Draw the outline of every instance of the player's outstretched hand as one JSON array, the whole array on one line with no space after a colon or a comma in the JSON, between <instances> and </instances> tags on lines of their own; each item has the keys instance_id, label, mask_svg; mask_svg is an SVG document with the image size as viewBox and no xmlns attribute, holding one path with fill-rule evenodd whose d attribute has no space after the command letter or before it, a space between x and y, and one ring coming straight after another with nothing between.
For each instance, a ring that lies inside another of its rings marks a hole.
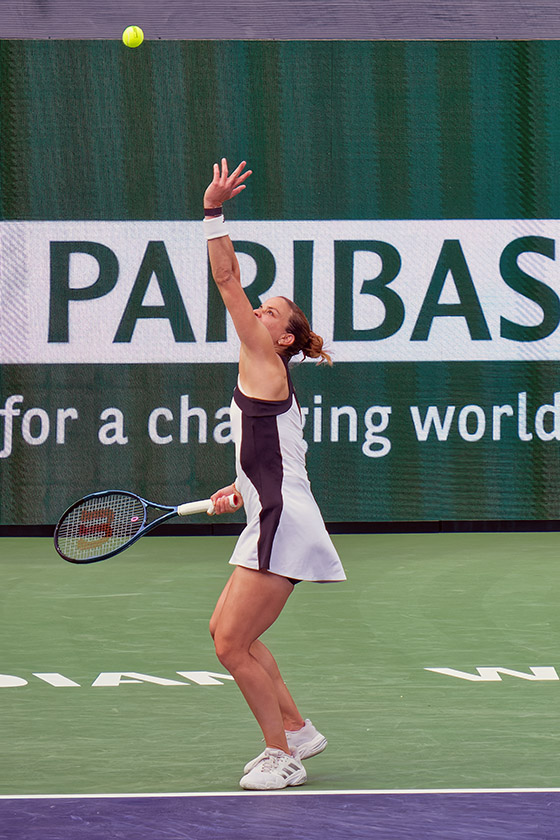
<instances>
[{"instance_id":1,"label":"player's outstretched hand","mask_svg":"<svg viewBox=\"0 0 560 840\"><path fill-rule=\"evenodd\" d=\"M228 171L228 166L226 158L222 158L221 165L221 173L218 163L214 164L213 171L213 179L204 194L204 207L209 209L218 207L242 191L246 186L243 182L252 174L252 170L243 171L246 165L246 161L242 161L230 175Z\"/></svg>"},{"instance_id":2,"label":"player's outstretched hand","mask_svg":"<svg viewBox=\"0 0 560 840\"><path fill-rule=\"evenodd\" d=\"M219 515L225 513L232 513L234 512L243 506L243 499L233 483L230 485L219 490L210 497L214 507L213 515ZM238 503L233 509L229 500L230 495L235 495Z\"/></svg>"}]
</instances>

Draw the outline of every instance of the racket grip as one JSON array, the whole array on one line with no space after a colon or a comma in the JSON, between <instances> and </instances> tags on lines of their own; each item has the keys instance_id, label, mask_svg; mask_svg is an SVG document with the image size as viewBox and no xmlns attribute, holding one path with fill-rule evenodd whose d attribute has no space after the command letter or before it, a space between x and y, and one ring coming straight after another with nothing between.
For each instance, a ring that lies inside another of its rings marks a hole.
<instances>
[{"instance_id":1,"label":"racket grip","mask_svg":"<svg viewBox=\"0 0 560 840\"><path fill-rule=\"evenodd\" d=\"M210 499L207 499L183 504L177 507L177 515L182 516L190 515L200 513L207 513L210 515L214 515L214 507ZM228 498L231 508L235 509L239 502L239 498L237 494L231 494Z\"/></svg>"}]
</instances>

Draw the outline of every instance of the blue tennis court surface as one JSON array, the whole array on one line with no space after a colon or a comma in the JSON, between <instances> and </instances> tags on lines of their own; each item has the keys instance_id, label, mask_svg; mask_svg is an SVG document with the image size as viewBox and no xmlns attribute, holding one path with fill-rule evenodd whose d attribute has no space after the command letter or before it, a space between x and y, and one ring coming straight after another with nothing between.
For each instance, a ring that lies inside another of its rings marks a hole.
<instances>
[{"instance_id":1,"label":"blue tennis court surface","mask_svg":"<svg viewBox=\"0 0 560 840\"><path fill-rule=\"evenodd\" d=\"M342 840L471 840L488 837L494 840L556 840L560 834L560 790L551 791L485 792L425 792L421 793L353 792L327 795L298 793L170 796L47 798L0 801L0 840L100 840L241 840L248 840L276 834L287 840Z\"/></svg>"}]
</instances>

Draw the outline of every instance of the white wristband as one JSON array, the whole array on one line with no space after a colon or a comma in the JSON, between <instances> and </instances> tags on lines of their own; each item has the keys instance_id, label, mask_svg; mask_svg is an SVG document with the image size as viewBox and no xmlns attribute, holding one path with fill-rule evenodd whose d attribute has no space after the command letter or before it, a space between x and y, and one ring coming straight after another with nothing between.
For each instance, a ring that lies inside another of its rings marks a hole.
<instances>
[{"instance_id":1,"label":"white wristband","mask_svg":"<svg viewBox=\"0 0 560 840\"><path fill-rule=\"evenodd\" d=\"M203 228L206 239L207 240L228 236L229 233L224 223L224 216L220 214L220 216L205 218L203 222Z\"/></svg>"}]
</instances>

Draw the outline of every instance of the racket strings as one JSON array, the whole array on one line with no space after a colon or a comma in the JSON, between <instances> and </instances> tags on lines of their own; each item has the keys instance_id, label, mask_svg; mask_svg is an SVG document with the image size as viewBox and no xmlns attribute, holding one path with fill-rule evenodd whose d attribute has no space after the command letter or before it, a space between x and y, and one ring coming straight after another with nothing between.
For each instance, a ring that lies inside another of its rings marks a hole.
<instances>
[{"instance_id":1,"label":"racket strings","mask_svg":"<svg viewBox=\"0 0 560 840\"><path fill-rule=\"evenodd\" d=\"M69 558L79 561L91 559L119 549L135 536L144 525L145 509L140 499L128 494L112 492L84 500L70 510L58 526L57 541L61 552Z\"/></svg>"}]
</instances>

